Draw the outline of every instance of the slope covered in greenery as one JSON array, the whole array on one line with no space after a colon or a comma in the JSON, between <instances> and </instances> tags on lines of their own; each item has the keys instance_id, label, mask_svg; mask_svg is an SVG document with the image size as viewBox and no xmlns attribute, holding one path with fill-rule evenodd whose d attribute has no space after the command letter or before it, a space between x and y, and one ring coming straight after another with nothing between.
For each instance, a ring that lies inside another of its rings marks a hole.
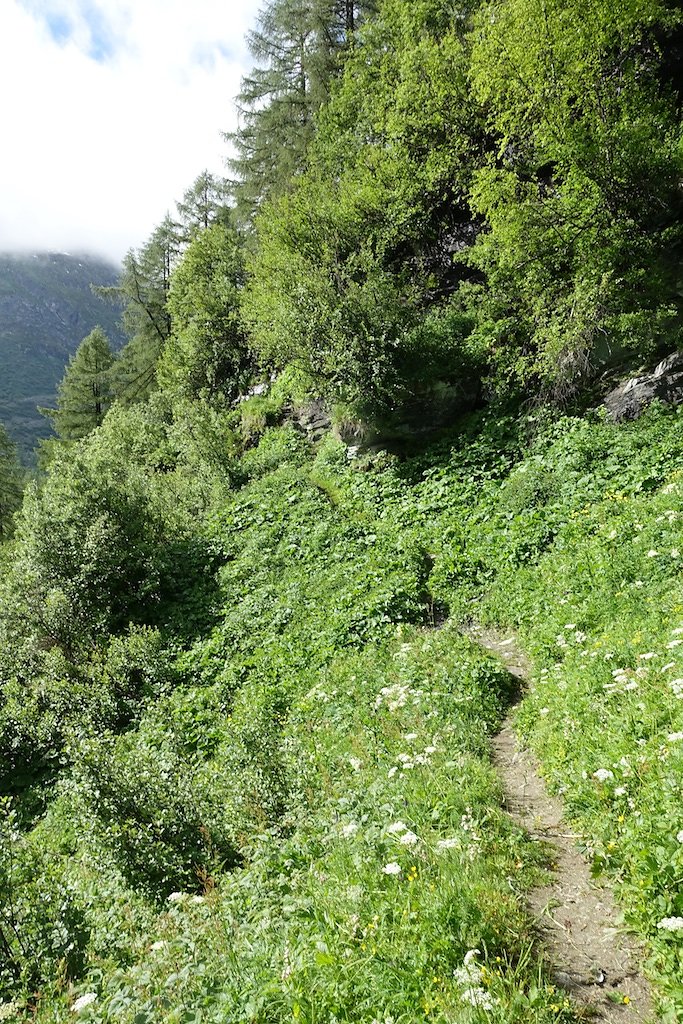
<instances>
[{"instance_id":1,"label":"slope covered in greenery","mask_svg":"<svg viewBox=\"0 0 683 1024\"><path fill-rule=\"evenodd\" d=\"M516 718L583 837L592 866L616 885L627 923L642 941L661 1019L672 1024L683 1015L683 822L679 789L683 753L682 422L680 411L654 405L635 423L610 423L600 404L604 376L680 344L681 20L677 5L653 0L509 0L453 6L440 0L362 4L270 0L251 43L258 65L243 86L246 119L231 189L204 173L139 251L130 251L110 296L121 300L128 341L117 360L74 359L59 395L63 432L46 453L43 476L28 490L0 556L0 1017L44 1022L319 1024L568 1023L581 1017L544 965L524 897L549 866L548 852L504 815L489 742L516 696L510 676L462 634L471 620L515 629L534 662L534 680Z\"/></svg>"},{"instance_id":2,"label":"slope covered in greenery","mask_svg":"<svg viewBox=\"0 0 683 1024\"><path fill-rule=\"evenodd\" d=\"M353 458L332 439L315 451L291 427L273 428L228 469L179 456L170 431L146 419L146 440L138 449L137 491L161 519L146 548L163 602L139 606L130 586L115 599L127 605L105 648L82 634L53 648L33 670L34 704L7 704L4 751L17 747L17 724L33 729L24 759L41 757L43 783L18 792L6 823L3 870L17 932L7 929L6 994L39 989L38 1020L66 1020L74 1001L93 994L82 1019L99 1020L471 1020L554 1021L573 1019L568 1003L539 973L522 896L543 862L543 852L504 817L487 743L511 697L511 679L458 633L457 622L474 616L520 627L539 674L519 718L548 765L549 777L585 830L596 871L609 870L618 880L628 920L649 943L650 964L672 1021L681 1010L679 934L664 924L683 917L679 884L682 822L677 794L683 725L678 663L681 425L676 413L655 411L630 429L581 419L551 422L530 441L528 420L477 418L420 455L402 461L384 454ZM114 522L101 518L79 561L97 563L100 601L120 576L101 556L117 549ZM68 545L67 523L102 500L86 481L102 469L94 452L77 466L84 488L53 537ZM46 558L23 528L13 564L25 572ZM127 421L108 420L98 443L123 435ZM631 529L632 542L615 554L613 533ZM184 580L182 603L172 602L173 578ZM192 536L177 527L192 509ZM35 535L41 510L29 501Z\"/></svg>"}]
</instances>

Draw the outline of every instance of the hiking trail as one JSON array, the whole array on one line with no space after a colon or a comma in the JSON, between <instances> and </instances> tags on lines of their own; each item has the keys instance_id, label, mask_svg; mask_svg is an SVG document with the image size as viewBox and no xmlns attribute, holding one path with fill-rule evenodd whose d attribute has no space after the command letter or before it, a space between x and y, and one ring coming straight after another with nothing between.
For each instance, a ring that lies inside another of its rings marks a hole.
<instances>
[{"instance_id":1,"label":"hiking trail","mask_svg":"<svg viewBox=\"0 0 683 1024\"><path fill-rule=\"evenodd\" d=\"M536 924L541 945L557 984L569 993L578 1005L594 1012L597 1022L643 1022L655 1020L650 984L639 971L640 948L625 932L620 924L621 916L610 887L595 880L579 847L582 838L564 821L562 800L549 794L535 758L517 739L511 712L492 741L494 763L500 775L504 793L504 805L510 816L534 838L548 844L553 852L553 873L550 882L528 893L528 904ZM529 662L517 646L515 637L475 625L464 631L472 640L503 661L508 671L524 685L529 685L531 672Z\"/></svg>"}]
</instances>

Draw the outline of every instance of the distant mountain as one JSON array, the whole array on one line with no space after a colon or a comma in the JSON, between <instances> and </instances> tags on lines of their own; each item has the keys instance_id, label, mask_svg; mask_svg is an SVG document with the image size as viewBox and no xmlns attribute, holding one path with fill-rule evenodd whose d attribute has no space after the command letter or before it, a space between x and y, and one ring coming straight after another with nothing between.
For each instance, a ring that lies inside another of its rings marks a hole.
<instances>
[{"instance_id":1,"label":"distant mountain","mask_svg":"<svg viewBox=\"0 0 683 1024\"><path fill-rule=\"evenodd\" d=\"M60 253L16 254L0 253L0 419L17 445L23 460L29 462L37 440L51 435L50 423L37 410L37 406L52 406L68 360L84 337L98 324L103 328L115 348L124 340L117 323L121 311L92 293L90 286L115 284L120 268L94 256Z\"/></svg>"}]
</instances>

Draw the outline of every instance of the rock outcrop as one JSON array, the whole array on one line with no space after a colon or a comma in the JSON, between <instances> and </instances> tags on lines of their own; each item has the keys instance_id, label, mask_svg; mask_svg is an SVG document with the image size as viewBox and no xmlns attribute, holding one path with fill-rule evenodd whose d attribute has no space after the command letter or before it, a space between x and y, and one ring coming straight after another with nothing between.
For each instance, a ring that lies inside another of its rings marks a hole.
<instances>
[{"instance_id":1,"label":"rock outcrop","mask_svg":"<svg viewBox=\"0 0 683 1024\"><path fill-rule=\"evenodd\" d=\"M631 378L609 393L604 402L609 419L614 422L622 422L636 419L654 399L672 405L683 403L683 352L677 351L668 356L658 364L652 372Z\"/></svg>"}]
</instances>

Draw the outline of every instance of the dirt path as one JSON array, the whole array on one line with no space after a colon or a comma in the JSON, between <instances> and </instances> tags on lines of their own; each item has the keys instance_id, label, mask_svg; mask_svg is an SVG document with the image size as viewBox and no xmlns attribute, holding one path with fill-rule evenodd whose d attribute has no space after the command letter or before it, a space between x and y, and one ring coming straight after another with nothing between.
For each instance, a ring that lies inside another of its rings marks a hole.
<instances>
[{"instance_id":1,"label":"dirt path","mask_svg":"<svg viewBox=\"0 0 683 1024\"><path fill-rule=\"evenodd\" d=\"M638 969L638 946L618 930L619 913L611 891L607 886L598 886L577 846L581 839L563 820L563 807L560 800L549 795L532 754L520 746L509 716L494 741L494 759L503 783L506 807L511 816L533 836L549 843L555 852L555 869L551 883L530 893L529 904L537 924L541 943L551 964L555 980L580 1004L594 1010L596 1021L617 1022L642 1022L654 1020L650 987ZM515 639L478 627L467 629L467 635L504 661L509 671L523 682L529 678L529 664L515 644Z\"/></svg>"}]
</instances>

